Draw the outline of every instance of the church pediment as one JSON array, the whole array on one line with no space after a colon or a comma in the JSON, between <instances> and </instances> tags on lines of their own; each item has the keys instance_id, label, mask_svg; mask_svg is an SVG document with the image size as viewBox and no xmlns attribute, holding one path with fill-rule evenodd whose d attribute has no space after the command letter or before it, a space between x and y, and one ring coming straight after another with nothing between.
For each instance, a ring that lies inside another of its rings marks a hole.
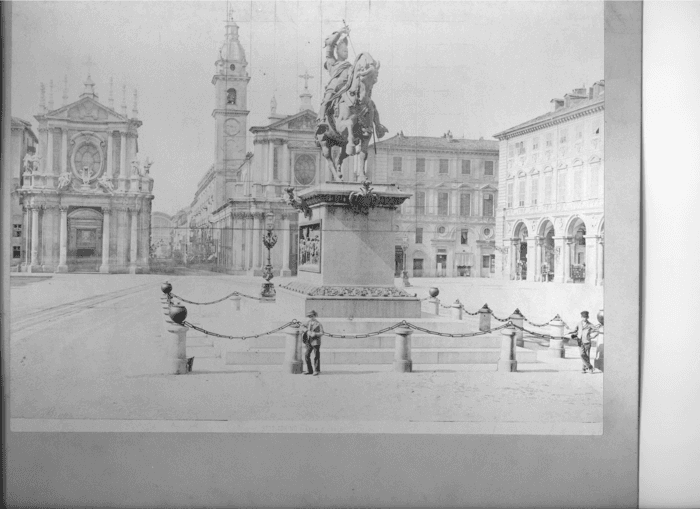
<instances>
[{"instance_id":1,"label":"church pediment","mask_svg":"<svg viewBox=\"0 0 700 509\"><path fill-rule=\"evenodd\" d=\"M268 126L267 129L294 130L314 130L316 127L316 114L308 110L306 110L295 115L283 119Z\"/></svg>"},{"instance_id":2,"label":"church pediment","mask_svg":"<svg viewBox=\"0 0 700 509\"><path fill-rule=\"evenodd\" d=\"M90 97L85 97L71 104L47 113L45 118L79 121L118 122L127 122L126 117L107 107Z\"/></svg>"}]
</instances>

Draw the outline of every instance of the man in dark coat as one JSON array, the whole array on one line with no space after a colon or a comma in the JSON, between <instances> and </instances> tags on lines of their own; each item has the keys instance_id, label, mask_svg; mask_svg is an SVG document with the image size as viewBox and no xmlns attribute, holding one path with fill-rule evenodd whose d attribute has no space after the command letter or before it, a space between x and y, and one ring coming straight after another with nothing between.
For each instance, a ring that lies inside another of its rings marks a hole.
<instances>
[{"instance_id":1,"label":"man in dark coat","mask_svg":"<svg viewBox=\"0 0 700 509\"><path fill-rule=\"evenodd\" d=\"M317 319L317 312L313 310L306 315L310 319L302 326L303 341L306 346L305 359L308 371L304 374L312 374L316 376L320 375L320 354L321 338L324 332L322 325ZM314 363L312 368L311 357L312 350L315 354Z\"/></svg>"}]
</instances>

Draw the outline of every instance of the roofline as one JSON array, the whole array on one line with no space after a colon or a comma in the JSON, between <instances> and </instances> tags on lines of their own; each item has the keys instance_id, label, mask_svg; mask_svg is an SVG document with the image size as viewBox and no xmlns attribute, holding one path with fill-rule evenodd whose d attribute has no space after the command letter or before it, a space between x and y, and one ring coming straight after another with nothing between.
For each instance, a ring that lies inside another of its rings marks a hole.
<instances>
[{"instance_id":1,"label":"roofline","mask_svg":"<svg viewBox=\"0 0 700 509\"><path fill-rule=\"evenodd\" d=\"M575 109L569 110L559 115L555 115L530 124L526 122L517 126L505 130L493 135L499 141L538 130L553 125L558 124L571 119L599 111L604 109L605 100L604 95L597 97L598 100Z\"/></svg>"},{"instance_id":2,"label":"roofline","mask_svg":"<svg viewBox=\"0 0 700 509\"><path fill-rule=\"evenodd\" d=\"M312 113L315 117L317 114L313 110L307 109L294 114L286 116L266 126L253 126L249 128L249 132L255 133L265 131L269 131L277 129L276 126L282 123L288 122L294 119L302 116L307 113Z\"/></svg>"}]
</instances>

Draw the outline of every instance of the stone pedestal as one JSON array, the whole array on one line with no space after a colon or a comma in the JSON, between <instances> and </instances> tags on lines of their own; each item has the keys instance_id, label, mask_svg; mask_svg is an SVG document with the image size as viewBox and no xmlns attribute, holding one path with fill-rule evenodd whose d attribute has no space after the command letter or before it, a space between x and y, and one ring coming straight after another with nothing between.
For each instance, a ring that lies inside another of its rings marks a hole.
<instances>
[{"instance_id":1,"label":"stone pedestal","mask_svg":"<svg viewBox=\"0 0 700 509\"><path fill-rule=\"evenodd\" d=\"M300 234L297 277L295 281L278 287L292 291L305 300L305 311L316 310L320 317L388 318L413 318L421 316L420 299L394 286L395 245L393 235L396 210L411 194L397 191L394 185L369 185L341 182L328 182L302 191L296 197L309 208L306 214L299 213Z\"/></svg>"}]
</instances>

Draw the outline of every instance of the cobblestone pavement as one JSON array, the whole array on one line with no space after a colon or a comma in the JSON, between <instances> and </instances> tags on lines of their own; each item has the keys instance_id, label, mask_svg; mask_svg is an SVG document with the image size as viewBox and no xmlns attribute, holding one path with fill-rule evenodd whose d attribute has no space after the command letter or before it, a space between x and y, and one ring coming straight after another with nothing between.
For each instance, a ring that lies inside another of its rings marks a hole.
<instances>
[{"instance_id":1,"label":"cobblestone pavement","mask_svg":"<svg viewBox=\"0 0 700 509\"><path fill-rule=\"evenodd\" d=\"M42 419L193 420L252 422L364 422L419 423L423 422L510 423L534 433L545 433L558 423L571 434L601 432L603 374L582 375L575 349L567 349L567 358L520 365L517 373L498 373L490 366L414 366L414 373L402 374L390 371L388 366L330 366L318 377L284 375L277 367L227 366L219 359L196 359L194 371L187 375L149 375L159 354L158 342L164 335L159 298L159 285L166 278L154 275L85 275L60 275L11 288L10 407L12 418ZM234 313L229 302L208 306L188 306L190 320L212 329L229 334L263 329L266 322L300 318L296 309L282 304L263 304L243 299L239 313ZM262 279L228 276L208 277L204 286L200 275L170 276L175 292L191 300L212 300L236 290L253 294L260 286Z\"/></svg>"}]
</instances>

